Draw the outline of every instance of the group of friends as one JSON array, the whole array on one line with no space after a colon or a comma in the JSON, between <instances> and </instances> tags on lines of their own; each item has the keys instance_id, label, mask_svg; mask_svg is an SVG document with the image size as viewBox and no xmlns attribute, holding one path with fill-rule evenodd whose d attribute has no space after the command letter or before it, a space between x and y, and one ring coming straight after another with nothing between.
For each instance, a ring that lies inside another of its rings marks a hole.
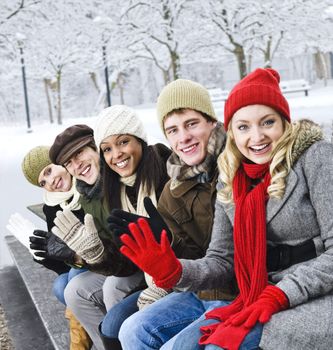
<instances>
[{"instance_id":1,"label":"group of friends","mask_svg":"<svg viewBox=\"0 0 333 350\"><path fill-rule=\"evenodd\" d=\"M149 145L146 131L134 109L124 105L115 105L102 110L93 129L86 125L72 125L57 136L52 145L34 147L23 159L22 168L25 176L32 184L44 189L44 211L47 222L47 231L35 230L30 240L37 262L58 273L53 286L54 295L66 306L66 316L69 320L71 340L70 349L125 350L173 349L177 350L328 349L333 348L333 329L331 325L333 310L333 144L324 141L320 127L310 120L291 121L289 106L279 87L280 76L276 70L258 68L235 85L225 102L224 123L218 120L207 89L198 83L184 79L177 79L163 88L158 98L156 108L158 121L170 148L162 144Z\"/></svg>"}]
</instances>

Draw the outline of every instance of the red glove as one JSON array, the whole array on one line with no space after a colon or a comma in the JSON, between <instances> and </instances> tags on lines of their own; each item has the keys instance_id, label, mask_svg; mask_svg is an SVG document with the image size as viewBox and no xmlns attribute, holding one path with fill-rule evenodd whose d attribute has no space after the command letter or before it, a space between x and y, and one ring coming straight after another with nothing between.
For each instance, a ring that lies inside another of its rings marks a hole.
<instances>
[{"instance_id":1,"label":"red glove","mask_svg":"<svg viewBox=\"0 0 333 350\"><path fill-rule=\"evenodd\" d=\"M268 322L273 314L286 309L289 305L288 299L283 291L279 287L268 285L263 291L255 302L250 305L229 318L224 322L218 324L201 327L201 331L205 334L200 339L199 344L203 345L210 344L214 344L229 350L238 350L246 336L251 330L257 322L264 323Z\"/></svg>"},{"instance_id":2,"label":"red glove","mask_svg":"<svg viewBox=\"0 0 333 350\"><path fill-rule=\"evenodd\" d=\"M236 326L244 325L247 328L253 328L257 322L263 323L267 323L270 319L273 314L283 310L289 307L289 301L287 297L283 291L279 288L272 285L268 285L263 291L255 302L250 305L230 318L225 322L225 326L230 324Z\"/></svg>"},{"instance_id":3,"label":"red glove","mask_svg":"<svg viewBox=\"0 0 333 350\"><path fill-rule=\"evenodd\" d=\"M182 267L179 261L176 257L172 249L168 240L166 231L163 229L161 236L161 243L159 243L155 240L154 235L148 223L145 219L139 218L136 225L136 223L130 223L128 227L132 235L125 234L120 237L121 241L125 244L120 248L121 253L122 253L131 260L139 267L153 278L155 283L158 287L167 289L173 287L178 281L182 272Z\"/></svg>"}]
</instances>

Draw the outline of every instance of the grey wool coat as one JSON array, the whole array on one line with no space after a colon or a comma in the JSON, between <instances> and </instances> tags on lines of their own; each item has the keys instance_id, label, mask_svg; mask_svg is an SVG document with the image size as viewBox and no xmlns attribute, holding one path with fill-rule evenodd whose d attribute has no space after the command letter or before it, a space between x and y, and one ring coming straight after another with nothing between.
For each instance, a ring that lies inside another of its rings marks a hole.
<instances>
[{"instance_id":1,"label":"grey wool coat","mask_svg":"<svg viewBox=\"0 0 333 350\"><path fill-rule=\"evenodd\" d=\"M290 303L290 308L274 315L264 327L260 347L266 350L294 350L333 349L333 144L323 141L317 141L317 127L305 120L294 149L294 162L291 170L287 177L285 193L282 199L269 199L266 206L267 245L287 244L296 246L311 239L315 242L317 256L313 259L293 265L284 270L271 273L269 279L286 293ZM217 201L215 208L215 216L211 241L205 257L198 260L181 260L183 269L182 276L177 285L177 289L186 290L196 290L219 287L229 281L233 272L233 237L234 207Z\"/></svg>"}]
</instances>

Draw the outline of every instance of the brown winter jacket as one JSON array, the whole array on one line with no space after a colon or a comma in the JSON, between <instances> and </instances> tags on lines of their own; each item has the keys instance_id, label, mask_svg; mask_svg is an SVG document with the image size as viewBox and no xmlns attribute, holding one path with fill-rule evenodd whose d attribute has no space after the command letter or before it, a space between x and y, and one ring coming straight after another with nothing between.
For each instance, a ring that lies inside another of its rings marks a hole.
<instances>
[{"instance_id":1,"label":"brown winter jacket","mask_svg":"<svg viewBox=\"0 0 333 350\"><path fill-rule=\"evenodd\" d=\"M217 168L215 174L211 183L198 183L196 179L184 181L174 189L170 189L172 180L169 180L165 186L158 203L158 210L166 222L173 235L173 239L172 246L175 253L178 258L193 259L197 259L204 256L210 242L214 213L214 208L216 196Z\"/></svg>"},{"instance_id":2,"label":"brown winter jacket","mask_svg":"<svg viewBox=\"0 0 333 350\"><path fill-rule=\"evenodd\" d=\"M218 174L217 167L212 181L208 183L199 183L195 180L187 180L172 190L170 188L172 179L165 186L158 203L158 210L163 217L173 235L172 247L177 257L185 259L197 259L202 258L205 254L211 239L211 235L214 218L214 212L216 196L216 189ZM201 299L212 300L220 299L227 300L233 299L237 294L237 289L234 281L229 285L222 289L217 289L200 291L198 295Z\"/></svg>"}]
</instances>

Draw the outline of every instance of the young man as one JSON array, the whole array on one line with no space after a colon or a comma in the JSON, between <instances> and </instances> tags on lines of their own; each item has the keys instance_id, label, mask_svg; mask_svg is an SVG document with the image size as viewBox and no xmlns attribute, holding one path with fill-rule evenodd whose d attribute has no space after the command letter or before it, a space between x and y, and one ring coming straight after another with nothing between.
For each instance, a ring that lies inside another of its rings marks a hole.
<instances>
[{"instance_id":1,"label":"young man","mask_svg":"<svg viewBox=\"0 0 333 350\"><path fill-rule=\"evenodd\" d=\"M178 79L165 87L159 96L157 103L157 112L160 124L173 151L167 163L168 173L171 179L166 185L158 203L158 211L162 216L169 231L172 235L172 247L177 257L192 259L197 259L203 257L210 241L214 214L214 208L216 196L217 170L217 159L224 147L226 137L223 125L217 121L208 91L199 84L188 80ZM185 317L184 312L194 305L197 296L191 293L172 293L151 305L147 308L133 315L124 322L119 335L123 349L158 349L172 337L202 314L195 312L193 318ZM206 291L201 294L201 298L215 299L219 297L226 298L226 291ZM228 289L229 298L233 296L234 290ZM151 220L155 213L149 213Z\"/></svg>"},{"instance_id":2,"label":"young man","mask_svg":"<svg viewBox=\"0 0 333 350\"><path fill-rule=\"evenodd\" d=\"M113 242L107 228L108 209L103 197L100 173L100 158L94 140L93 130L86 125L72 125L57 136L50 150L50 158L53 163L64 166L72 176L76 178L77 188L81 195L80 200L81 206L85 213L92 215L93 221L85 218L85 225L75 221L71 223L72 217L60 216L55 219L56 226L69 238L75 230L91 229L91 233L96 238L90 242L78 239L76 243L78 250L72 248L83 259L82 264L90 270L85 272L70 281L66 287L65 292L66 304L80 321L92 339L97 350L105 350L98 332L98 326L104 316L106 310L123 298L141 283L143 276L142 272L138 272L137 267L127 259L122 256ZM114 275L107 277L98 273L105 262L101 260L105 245L114 246L112 258L112 268L108 268L108 275Z\"/></svg>"}]
</instances>

